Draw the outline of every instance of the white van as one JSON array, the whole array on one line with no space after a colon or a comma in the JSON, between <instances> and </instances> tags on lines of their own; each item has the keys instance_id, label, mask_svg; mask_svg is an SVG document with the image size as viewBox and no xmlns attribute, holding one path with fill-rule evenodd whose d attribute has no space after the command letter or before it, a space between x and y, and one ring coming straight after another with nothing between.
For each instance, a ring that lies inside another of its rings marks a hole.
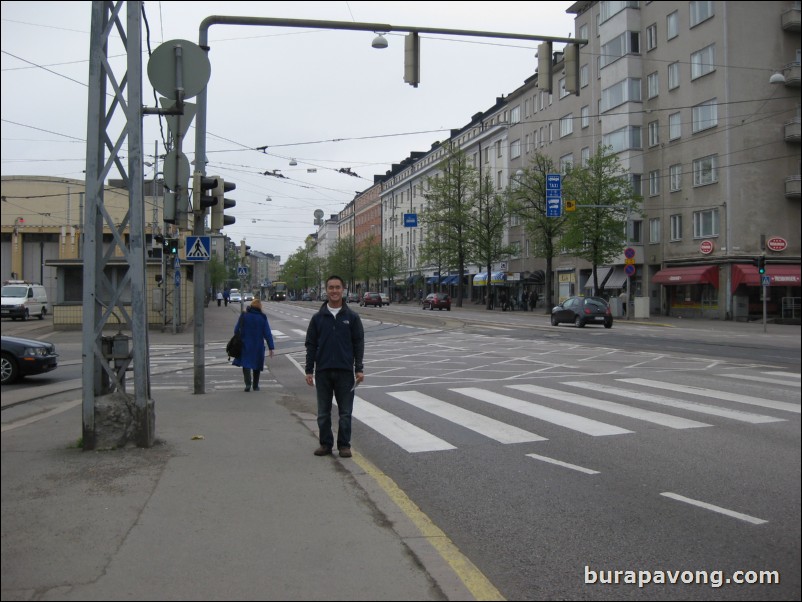
<instances>
[{"instance_id":1,"label":"white van","mask_svg":"<svg viewBox=\"0 0 802 602\"><path fill-rule=\"evenodd\" d=\"M2 299L0 303L0 317L26 320L35 315L41 320L46 316L49 310L46 289L42 285L19 280L8 280L2 284Z\"/></svg>"}]
</instances>

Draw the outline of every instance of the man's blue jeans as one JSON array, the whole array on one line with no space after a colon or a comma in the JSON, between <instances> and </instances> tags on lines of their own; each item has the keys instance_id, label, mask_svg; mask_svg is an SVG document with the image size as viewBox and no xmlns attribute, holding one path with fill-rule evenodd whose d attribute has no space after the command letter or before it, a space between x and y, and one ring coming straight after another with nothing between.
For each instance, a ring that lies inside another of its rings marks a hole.
<instances>
[{"instance_id":1,"label":"man's blue jeans","mask_svg":"<svg viewBox=\"0 0 802 602\"><path fill-rule=\"evenodd\" d=\"M315 378L317 397L317 420L319 431L319 441L321 446L333 448L334 439L332 429L332 398L336 399L339 412L339 418L337 438L337 448L350 447L351 433L351 419L355 392L351 390L355 381L354 373L346 370L323 370L315 373Z\"/></svg>"}]
</instances>

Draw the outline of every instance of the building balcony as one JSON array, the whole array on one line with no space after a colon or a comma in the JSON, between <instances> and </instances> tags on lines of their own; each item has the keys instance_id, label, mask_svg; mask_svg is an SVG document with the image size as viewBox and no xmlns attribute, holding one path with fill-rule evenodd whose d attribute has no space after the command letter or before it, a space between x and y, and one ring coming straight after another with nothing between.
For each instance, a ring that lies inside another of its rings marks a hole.
<instances>
[{"instance_id":1,"label":"building balcony","mask_svg":"<svg viewBox=\"0 0 802 602\"><path fill-rule=\"evenodd\" d=\"M785 79L785 87L794 87L799 88L802 79L801 74L800 62L794 62L788 64L783 68L782 72Z\"/></svg>"},{"instance_id":2,"label":"building balcony","mask_svg":"<svg viewBox=\"0 0 802 602\"><path fill-rule=\"evenodd\" d=\"M802 120L798 117L793 120L786 123L784 127L785 131L785 141L791 143L799 143L802 138Z\"/></svg>"},{"instance_id":3,"label":"building balcony","mask_svg":"<svg viewBox=\"0 0 802 602\"><path fill-rule=\"evenodd\" d=\"M786 177L785 186L785 198L794 198L799 199L802 195L802 176L798 175Z\"/></svg>"},{"instance_id":4,"label":"building balcony","mask_svg":"<svg viewBox=\"0 0 802 602\"><path fill-rule=\"evenodd\" d=\"M799 8L790 8L781 15L781 23L783 31L796 32L802 31L802 10Z\"/></svg>"}]
</instances>

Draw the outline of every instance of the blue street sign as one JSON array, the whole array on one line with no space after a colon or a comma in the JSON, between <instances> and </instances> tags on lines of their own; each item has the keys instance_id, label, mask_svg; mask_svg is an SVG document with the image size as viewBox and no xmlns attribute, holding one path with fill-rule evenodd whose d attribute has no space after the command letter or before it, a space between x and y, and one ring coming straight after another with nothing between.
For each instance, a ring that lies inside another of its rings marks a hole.
<instances>
[{"instance_id":1,"label":"blue street sign","mask_svg":"<svg viewBox=\"0 0 802 602\"><path fill-rule=\"evenodd\" d=\"M238 276L239 278L246 277L248 274L248 267L246 266L238 266L237 270Z\"/></svg>"},{"instance_id":2,"label":"blue street sign","mask_svg":"<svg viewBox=\"0 0 802 602\"><path fill-rule=\"evenodd\" d=\"M177 287L179 287L181 282L181 274L179 270L176 270L174 276L174 280L176 288Z\"/></svg>"},{"instance_id":3,"label":"blue street sign","mask_svg":"<svg viewBox=\"0 0 802 602\"><path fill-rule=\"evenodd\" d=\"M767 287L771 285L771 276L769 275L765 275L761 276L761 282L763 287Z\"/></svg>"},{"instance_id":4,"label":"blue street sign","mask_svg":"<svg viewBox=\"0 0 802 602\"><path fill-rule=\"evenodd\" d=\"M211 236L186 236L186 261L210 261L211 255Z\"/></svg>"},{"instance_id":5,"label":"blue street sign","mask_svg":"<svg viewBox=\"0 0 802 602\"><path fill-rule=\"evenodd\" d=\"M546 217L562 217L561 174L547 174L546 185L547 185L546 194Z\"/></svg>"},{"instance_id":6,"label":"blue street sign","mask_svg":"<svg viewBox=\"0 0 802 602\"><path fill-rule=\"evenodd\" d=\"M404 227L417 227L418 223L417 222L417 214L403 214Z\"/></svg>"}]
</instances>

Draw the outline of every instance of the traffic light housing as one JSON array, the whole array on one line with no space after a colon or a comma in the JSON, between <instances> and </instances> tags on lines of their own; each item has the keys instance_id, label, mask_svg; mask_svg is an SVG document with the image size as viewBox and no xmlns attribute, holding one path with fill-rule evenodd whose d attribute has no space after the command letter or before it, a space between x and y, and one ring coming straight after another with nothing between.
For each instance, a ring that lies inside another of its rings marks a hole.
<instances>
[{"instance_id":1,"label":"traffic light housing","mask_svg":"<svg viewBox=\"0 0 802 602\"><path fill-rule=\"evenodd\" d=\"M194 208L195 212L201 215L205 214L207 208L212 207L217 203L217 197L214 191L217 189L220 178L216 176L205 176L199 172L194 173L193 188L193 194Z\"/></svg>"},{"instance_id":2,"label":"traffic light housing","mask_svg":"<svg viewBox=\"0 0 802 602\"><path fill-rule=\"evenodd\" d=\"M236 206L236 201L225 198L225 193L236 189L236 184L232 182L225 182L222 178L218 178L217 186L215 189L214 194L216 201L212 206L211 217L211 229L218 232L224 227L234 224L236 220L235 216L226 215L225 211Z\"/></svg>"},{"instance_id":3,"label":"traffic light housing","mask_svg":"<svg viewBox=\"0 0 802 602\"><path fill-rule=\"evenodd\" d=\"M580 86L579 77L579 58L580 54L579 45L575 44L569 44L564 48L564 54L565 88L566 92L578 95Z\"/></svg>"},{"instance_id":4,"label":"traffic light housing","mask_svg":"<svg viewBox=\"0 0 802 602\"><path fill-rule=\"evenodd\" d=\"M538 61L538 70L537 87L540 89L550 93L552 92L553 67L552 50L552 42L544 42L538 45L537 59Z\"/></svg>"},{"instance_id":5,"label":"traffic light housing","mask_svg":"<svg viewBox=\"0 0 802 602\"><path fill-rule=\"evenodd\" d=\"M766 270L766 260L765 256L759 256L757 259L757 263L758 273L761 275L765 274Z\"/></svg>"},{"instance_id":6,"label":"traffic light housing","mask_svg":"<svg viewBox=\"0 0 802 602\"><path fill-rule=\"evenodd\" d=\"M177 255L178 251L178 238L173 238L165 237L163 241L163 255Z\"/></svg>"},{"instance_id":7,"label":"traffic light housing","mask_svg":"<svg viewBox=\"0 0 802 602\"><path fill-rule=\"evenodd\" d=\"M417 32L410 32L405 38L405 54L404 77L404 81L417 89L420 81L420 39Z\"/></svg>"}]
</instances>

